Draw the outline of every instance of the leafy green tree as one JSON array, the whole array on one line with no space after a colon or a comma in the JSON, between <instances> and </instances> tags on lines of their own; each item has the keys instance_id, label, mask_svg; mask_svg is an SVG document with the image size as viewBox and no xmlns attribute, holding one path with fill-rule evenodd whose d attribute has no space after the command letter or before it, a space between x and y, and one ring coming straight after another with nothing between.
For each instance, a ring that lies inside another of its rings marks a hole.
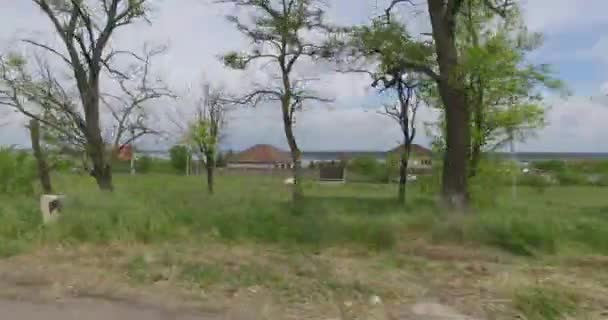
<instances>
[{"instance_id":1,"label":"leafy green tree","mask_svg":"<svg viewBox=\"0 0 608 320\"><path fill-rule=\"evenodd\" d=\"M463 15L459 18L464 26L458 34L458 49L463 60L461 71L467 92L467 100L470 107L470 128L471 132L469 177L473 177L477 173L483 152L497 149L514 140L523 141L536 130L544 126L546 109L543 103L542 89L558 90L563 93L567 92L562 82L554 78L548 65L534 65L526 62L527 55L542 44L542 35L534 33L529 33L521 20L519 11L514 6L504 12L504 18L498 25L493 18L492 10L472 0L463 5ZM444 106L436 89L432 87L426 87L425 97L429 105L434 106L445 112ZM445 117L434 126L438 146L445 146L446 128Z\"/></svg>"},{"instance_id":2,"label":"leafy green tree","mask_svg":"<svg viewBox=\"0 0 608 320\"><path fill-rule=\"evenodd\" d=\"M432 47L428 44L413 41L403 25L398 23L381 19L373 21L372 26L363 26L352 28L350 32L350 39L344 43L330 41L331 45L342 51L346 48L347 55L333 53L329 59L336 59L340 63L348 66L342 71L346 72L363 73L370 75L372 87L378 88L380 94L388 94L398 102L386 104L380 113L394 119L401 129L403 145L400 149L398 198L400 202L405 202L408 165L411 152L411 147L416 136L416 115L421 100L417 93L420 83L428 80L426 76L419 76L410 70L415 66L432 63ZM374 66L373 68L360 68L351 66L361 63Z\"/></svg>"},{"instance_id":3,"label":"leafy green tree","mask_svg":"<svg viewBox=\"0 0 608 320\"><path fill-rule=\"evenodd\" d=\"M537 65L526 63L526 56L542 44L542 35L537 33L529 33L526 29L517 7L511 7L505 14L505 19L495 28L491 10L471 1L463 5L461 20L464 26L458 35L460 52L465 61L463 68L468 96L468 102L471 107L471 162L469 175L474 176L479 165L482 151L495 149L514 139L522 141L535 130L545 125L545 109L543 105L541 89L564 89L563 84L553 76L549 65Z\"/></svg>"},{"instance_id":4,"label":"leafy green tree","mask_svg":"<svg viewBox=\"0 0 608 320\"><path fill-rule=\"evenodd\" d=\"M279 73L273 83L253 91L238 101L243 104L256 105L261 102L276 102L280 103L284 131L289 146L293 164L294 183L292 195L294 202L303 196L301 165L301 152L296 140L294 129L296 111L301 111L305 103L313 101L321 102L329 100L322 98L307 88L308 79L298 78L294 71L296 67L318 55L323 51L322 47L309 39L311 34L325 33L328 27L324 22L323 0L220 0L219 3L229 3L248 11L253 17L244 21L234 15L227 18L255 45L248 53L231 52L224 55L223 60L228 67L235 69L245 69L254 62L264 62L264 69L272 68Z\"/></svg>"},{"instance_id":5,"label":"leafy green tree","mask_svg":"<svg viewBox=\"0 0 608 320\"><path fill-rule=\"evenodd\" d=\"M398 22L391 14L397 4L405 4L414 5L411 0L393 0L386 10L386 14L371 25L369 34L375 35L369 38L369 42L376 42L375 50L381 49L385 50L386 61L397 62L399 67L408 72L415 73L428 79L433 83L434 89L445 108L444 116L446 133L442 180L442 197L446 207L460 211L465 210L469 203L468 180L468 160L471 133L470 128L470 113L467 98L467 89L465 85L465 76L461 71L465 62L461 56L457 46L457 34L463 26L459 19L464 13L462 8L466 5L488 8L488 12L494 17L498 15L505 16L508 9L516 5L512 0L426 0L426 7L430 20L432 41L419 37L413 36L408 33L404 23Z\"/></svg>"}]
</instances>

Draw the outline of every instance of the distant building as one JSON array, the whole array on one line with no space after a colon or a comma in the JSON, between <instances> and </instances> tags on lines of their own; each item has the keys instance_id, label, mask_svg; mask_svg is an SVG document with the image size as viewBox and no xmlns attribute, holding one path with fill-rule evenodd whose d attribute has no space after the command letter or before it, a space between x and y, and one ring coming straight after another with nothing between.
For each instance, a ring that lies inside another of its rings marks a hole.
<instances>
[{"instance_id":1,"label":"distant building","mask_svg":"<svg viewBox=\"0 0 608 320\"><path fill-rule=\"evenodd\" d=\"M227 159L227 167L230 168L259 169L287 169L293 166L290 154L273 146L264 144L259 144L234 155Z\"/></svg>"},{"instance_id":2,"label":"distant building","mask_svg":"<svg viewBox=\"0 0 608 320\"><path fill-rule=\"evenodd\" d=\"M433 162L433 154L431 150L417 144L411 144L411 151L408 166L411 170L424 169L428 169L432 168ZM387 152L387 158L394 155L398 157L398 156L404 152L405 146L402 144Z\"/></svg>"}]
</instances>

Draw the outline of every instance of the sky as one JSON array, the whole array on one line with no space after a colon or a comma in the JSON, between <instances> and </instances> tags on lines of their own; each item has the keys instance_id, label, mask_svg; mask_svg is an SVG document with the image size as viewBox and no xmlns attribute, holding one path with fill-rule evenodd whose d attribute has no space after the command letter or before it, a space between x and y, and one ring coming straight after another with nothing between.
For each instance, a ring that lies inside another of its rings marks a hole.
<instances>
[{"instance_id":1,"label":"sky","mask_svg":"<svg viewBox=\"0 0 608 320\"><path fill-rule=\"evenodd\" d=\"M572 0L522 0L525 19L530 30L545 34L545 44L530 57L535 63L549 63L574 94L568 97L550 94L546 97L548 125L527 141L516 146L519 151L586 152L608 152L608 124L608 97L608 39L608 0L578 0L574 6ZM166 118L174 109L187 116L192 104L192 98L202 79L231 92L243 92L254 84L269 81L262 70L232 71L223 67L217 56L232 50L246 50L250 44L225 19L226 14L235 13L234 8L224 5L213 4L211 0L155 0L151 18L152 24L139 23L120 29L112 42L112 48L138 50L145 43L168 45L169 51L155 62L154 71L177 93L184 98L151 106L159 125L171 132L178 131ZM365 76L337 74L330 65L307 66L299 69L302 74L320 79L313 86L320 95L333 99L332 103L309 105L296 118L296 135L302 150L386 150L397 145L400 138L398 124L374 111L379 103ZM239 150L258 143L267 143L286 148L286 142L282 127L279 105L263 105L255 108L239 108L230 112L223 142L225 149ZM15 39L33 38L53 45L56 41L50 23L29 0L1 0L0 5L0 52L25 49ZM328 20L340 24L357 24L367 22L374 14L375 2L381 8L386 0L329 0ZM15 114L0 120L0 144L29 145L23 119ZM435 120L436 113L424 107L419 114L417 144L428 145L431 139L424 134L423 122ZM423 15L413 16L408 17L408 27L414 31L422 31L429 26ZM165 149L171 141L164 139L149 138L141 142L146 149Z\"/></svg>"}]
</instances>

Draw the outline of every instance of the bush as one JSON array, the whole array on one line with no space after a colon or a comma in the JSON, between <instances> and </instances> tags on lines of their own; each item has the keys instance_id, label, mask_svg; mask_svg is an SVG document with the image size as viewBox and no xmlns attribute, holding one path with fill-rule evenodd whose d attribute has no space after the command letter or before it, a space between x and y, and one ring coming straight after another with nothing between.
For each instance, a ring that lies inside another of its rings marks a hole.
<instances>
[{"instance_id":1,"label":"bush","mask_svg":"<svg viewBox=\"0 0 608 320\"><path fill-rule=\"evenodd\" d=\"M151 169L153 160L148 156L141 156L136 163L137 167L137 172L142 173L149 173Z\"/></svg>"},{"instance_id":2,"label":"bush","mask_svg":"<svg viewBox=\"0 0 608 320\"><path fill-rule=\"evenodd\" d=\"M517 178L521 175L519 168L516 164L510 161L492 160L485 160L481 161L477 170L477 174L471 179L470 190L474 204L478 207L491 207L495 205L498 197L501 194L500 189L512 184L514 174Z\"/></svg>"},{"instance_id":3,"label":"bush","mask_svg":"<svg viewBox=\"0 0 608 320\"><path fill-rule=\"evenodd\" d=\"M574 186L587 185L591 184L588 178L584 175L577 173L566 171L562 171L564 172L560 172L555 176L560 186Z\"/></svg>"},{"instance_id":4,"label":"bush","mask_svg":"<svg viewBox=\"0 0 608 320\"><path fill-rule=\"evenodd\" d=\"M359 180L367 182L381 182L386 183L389 179L389 173L386 164L380 162L376 159L372 157L366 156L360 156L352 159L348 164L347 168L349 173L354 173L354 178L351 174L349 180L353 181Z\"/></svg>"},{"instance_id":5,"label":"bush","mask_svg":"<svg viewBox=\"0 0 608 320\"><path fill-rule=\"evenodd\" d=\"M170 150L170 158L172 167L179 173L183 173L186 171L188 164L188 160L190 156L190 152L189 152L188 148L182 145L174 145Z\"/></svg>"},{"instance_id":6,"label":"bush","mask_svg":"<svg viewBox=\"0 0 608 320\"><path fill-rule=\"evenodd\" d=\"M531 187L539 193L544 193L551 183L547 177L541 175L531 174L521 175L517 181L518 185Z\"/></svg>"},{"instance_id":7,"label":"bush","mask_svg":"<svg viewBox=\"0 0 608 320\"><path fill-rule=\"evenodd\" d=\"M566 171L567 167L565 162L560 160L546 160L548 161L543 161L533 162L532 164L533 168L546 172L552 173L557 174L555 173L560 173Z\"/></svg>"},{"instance_id":8,"label":"bush","mask_svg":"<svg viewBox=\"0 0 608 320\"><path fill-rule=\"evenodd\" d=\"M0 193L9 194L33 194L34 190L33 182L35 181L37 176L35 160L25 152L19 152L9 149L0 149Z\"/></svg>"}]
</instances>

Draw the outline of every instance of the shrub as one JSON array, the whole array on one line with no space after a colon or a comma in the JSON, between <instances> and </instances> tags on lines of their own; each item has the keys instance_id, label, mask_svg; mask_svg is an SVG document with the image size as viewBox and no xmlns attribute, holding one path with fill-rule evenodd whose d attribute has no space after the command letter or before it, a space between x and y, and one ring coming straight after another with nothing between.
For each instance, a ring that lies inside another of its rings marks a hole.
<instances>
[{"instance_id":1,"label":"shrub","mask_svg":"<svg viewBox=\"0 0 608 320\"><path fill-rule=\"evenodd\" d=\"M548 161L543 161L533 162L532 164L533 168L543 171L553 173L560 173L566 171L567 167L565 162L560 160L546 160Z\"/></svg>"},{"instance_id":2,"label":"shrub","mask_svg":"<svg viewBox=\"0 0 608 320\"><path fill-rule=\"evenodd\" d=\"M137 164L137 171L140 173L149 173L151 169L153 160L148 156L143 156L139 158L136 164Z\"/></svg>"},{"instance_id":3,"label":"shrub","mask_svg":"<svg viewBox=\"0 0 608 320\"><path fill-rule=\"evenodd\" d=\"M351 175L351 179L348 180L357 180L356 177L357 176L364 181L375 182L388 182L389 177L389 173L386 164L380 162L374 158L369 156L354 157L348 164L347 168L349 172L356 174L354 179Z\"/></svg>"},{"instance_id":4,"label":"shrub","mask_svg":"<svg viewBox=\"0 0 608 320\"><path fill-rule=\"evenodd\" d=\"M517 181L519 185L531 187L539 193L544 193L551 184L547 177L541 175L531 174L527 174L519 177Z\"/></svg>"},{"instance_id":5,"label":"shrub","mask_svg":"<svg viewBox=\"0 0 608 320\"><path fill-rule=\"evenodd\" d=\"M172 167L178 172L182 173L186 171L188 165L188 161L190 154L188 148L182 145L174 145L170 150L170 158Z\"/></svg>"},{"instance_id":6,"label":"shrub","mask_svg":"<svg viewBox=\"0 0 608 320\"><path fill-rule=\"evenodd\" d=\"M581 174L576 173L567 171L563 171L556 174L556 178L560 186L568 186L587 185L591 184L587 177Z\"/></svg>"},{"instance_id":7,"label":"shrub","mask_svg":"<svg viewBox=\"0 0 608 320\"><path fill-rule=\"evenodd\" d=\"M380 164L375 158L366 156L362 156L360 157L356 157L351 160L347 168L352 171L363 175L370 176L376 175L380 168Z\"/></svg>"},{"instance_id":8,"label":"shrub","mask_svg":"<svg viewBox=\"0 0 608 320\"><path fill-rule=\"evenodd\" d=\"M19 152L9 149L0 149L0 193L9 194L32 194L34 190L33 183L37 177L35 160L25 152Z\"/></svg>"},{"instance_id":9,"label":"shrub","mask_svg":"<svg viewBox=\"0 0 608 320\"><path fill-rule=\"evenodd\" d=\"M477 174L471 179L470 190L474 204L478 207L487 207L494 206L502 188L506 185L511 185L514 174L517 177L521 176L518 165L510 161L492 160L484 160L481 161L477 170Z\"/></svg>"}]
</instances>

